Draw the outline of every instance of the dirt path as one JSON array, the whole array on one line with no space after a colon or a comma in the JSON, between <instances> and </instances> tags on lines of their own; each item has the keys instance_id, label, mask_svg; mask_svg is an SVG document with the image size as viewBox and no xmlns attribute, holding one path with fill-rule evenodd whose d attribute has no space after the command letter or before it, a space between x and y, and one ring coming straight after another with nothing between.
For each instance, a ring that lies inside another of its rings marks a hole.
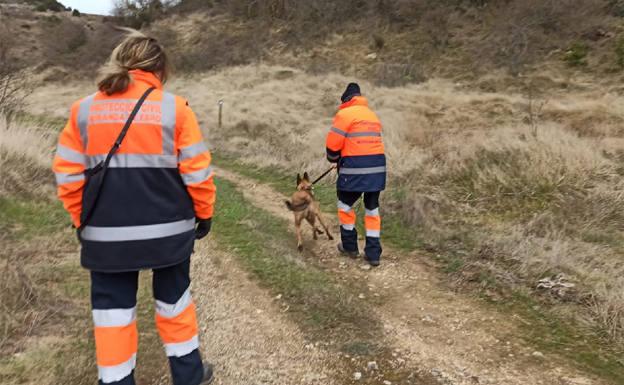
<instances>
[{"instance_id":1,"label":"dirt path","mask_svg":"<svg viewBox=\"0 0 624 385\"><path fill-rule=\"evenodd\" d=\"M383 321L385 338L393 347L398 360L408 366L425 368L445 384L484 384L537 385L541 384L576 385L602 385L607 383L578 372L557 357L544 356L515 337L519 334L517 317L487 309L475 300L451 292L442 285L440 274L415 254L407 255L385 248L382 267L372 270L365 270L362 262L336 257L335 243L322 237L316 242L312 241L311 229L305 229L304 246L325 269L342 278L367 281L369 292L359 295L379 297L381 305L376 308L377 316ZM218 168L217 175L236 184L251 203L268 211L275 216L292 221L292 214L286 210L283 204L284 196L270 187L255 182L230 171ZM335 236L338 232L338 225L335 218L328 218Z\"/></svg>"},{"instance_id":2,"label":"dirt path","mask_svg":"<svg viewBox=\"0 0 624 385\"><path fill-rule=\"evenodd\" d=\"M305 384L335 384L331 368L335 367L325 351L307 344L298 328L285 316L284 311L268 292L258 287L239 266L234 256L219 250L215 245L214 239L201 243L196 250L193 261L193 296L198 307L204 357L216 365L216 385Z\"/></svg>"}]
</instances>

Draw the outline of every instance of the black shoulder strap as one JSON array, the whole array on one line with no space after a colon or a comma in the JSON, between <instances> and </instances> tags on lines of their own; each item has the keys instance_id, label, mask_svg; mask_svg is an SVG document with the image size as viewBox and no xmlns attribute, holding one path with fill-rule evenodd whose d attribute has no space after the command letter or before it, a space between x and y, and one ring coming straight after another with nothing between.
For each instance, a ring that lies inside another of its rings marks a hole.
<instances>
[{"instance_id":1,"label":"black shoulder strap","mask_svg":"<svg viewBox=\"0 0 624 385\"><path fill-rule=\"evenodd\" d=\"M128 131L140 109L147 98L155 88L151 87L143 94L137 102L114 143L104 161L97 164L90 172L91 178L87 178L87 183L99 183L95 188L95 196L90 207L84 207L85 213L84 219L81 224L79 230L81 231L89 222L97 204L102 188L108 167L112 158L119 149ZM97 177L94 175L102 173Z\"/></svg>"},{"instance_id":2,"label":"black shoulder strap","mask_svg":"<svg viewBox=\"0 0 624 385\"><path fill-rule=\"evenodd\" d=\"M105 160L104 168L108 167L110 161L114 155L118 150L124 139L131 125L139 111L142 106L147 98L155 88L151 87L140 97L122 129L118 137L109 152Z\"/></svg>"}]
</instances>

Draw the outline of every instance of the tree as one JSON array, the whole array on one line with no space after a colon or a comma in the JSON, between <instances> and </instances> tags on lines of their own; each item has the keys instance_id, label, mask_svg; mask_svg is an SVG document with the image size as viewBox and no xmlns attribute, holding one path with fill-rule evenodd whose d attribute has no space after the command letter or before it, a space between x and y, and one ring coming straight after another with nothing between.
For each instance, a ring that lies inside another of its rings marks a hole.
<instances>
[{"instance_id":1,"label":"tree","mask_svg":"<svg viewBox=\"0 0 624 385\"><path fill-rule=\"evenodd\" d=\"M151 23L164 15L167 9L172 3L171 1L151 0L116 0L113 15L122 21L122 23L133 28L139 29L145 26L149 26Z\"/></svg>"}]
</instances>

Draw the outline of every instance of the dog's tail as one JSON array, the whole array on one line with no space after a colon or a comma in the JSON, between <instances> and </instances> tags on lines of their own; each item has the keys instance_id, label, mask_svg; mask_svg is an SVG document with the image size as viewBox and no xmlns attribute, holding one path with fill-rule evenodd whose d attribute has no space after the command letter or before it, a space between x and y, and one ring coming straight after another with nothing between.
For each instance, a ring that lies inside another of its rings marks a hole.
<instances>
[{"instance_id":1,"label":"dog's tail","mask_svg":"<svg viewBox=\"0 0 624 385\"><path fill-rule=\"evenodd\" d=\"M291 201L287 200L285 200L285 204L287 208L291 211L295 211Z\"/></svg>"}]
</instances>

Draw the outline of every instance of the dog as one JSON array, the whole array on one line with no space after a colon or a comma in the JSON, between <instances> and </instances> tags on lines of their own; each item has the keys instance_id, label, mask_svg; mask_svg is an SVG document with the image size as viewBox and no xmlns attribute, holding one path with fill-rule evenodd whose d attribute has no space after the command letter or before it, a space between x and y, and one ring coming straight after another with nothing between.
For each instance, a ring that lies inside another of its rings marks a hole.
<instances>
[{"instance_id":1,"label":"dog","mask_svg":"<svg viewBox=\"0 0 624 385\"><path fill-rule=\"evenodd\" d=\"M297 240L297 247L299 251L303 250L301 225L304 219L312 226L314 240L318 240L318 234L324 234L316 225L317 218L329 240L334 239L322 217L319 204L315 199L313 192L313 186L306 171L302 177L297 173L297 191L292 195L291 199L285 201L286 207L294 213L295 224Z\"/></svg>"}]
</instances>

